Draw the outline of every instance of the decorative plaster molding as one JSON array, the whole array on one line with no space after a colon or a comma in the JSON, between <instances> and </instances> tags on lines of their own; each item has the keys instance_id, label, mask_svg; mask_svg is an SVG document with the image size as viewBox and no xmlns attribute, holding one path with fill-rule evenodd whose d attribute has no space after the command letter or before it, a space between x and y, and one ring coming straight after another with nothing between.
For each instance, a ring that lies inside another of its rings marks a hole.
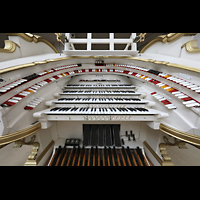
<instances>
[{"instance_id":1,"label":"decorative plaster molding","mask_svg":"<svg viewBox=\"0 0 200 200\"><path fill-rule=\"evenodd\" d=\"M172 42L178 39L183 36L190 35L195 35L198 33L170 33L166 35L162 35L158 36L147 44L140 52L141 53L143 53L150 47L154 44L158 42L166 43L167 42Z\"/></svg>"},{"instance_id":2,"label":"decorative plaster molding","mask_svg":"<svg viewBox=\"0 0 200 200\"><path fill-rule=\"evenodd\" d=\"M5 33L5 35L10 36L18 36L27 41L28 42L36 42L34 43L42 42L46 44L53 49L55 53L59 53L58 51L54 46L54 45L49 42L49 41L42 37L38 35L34 35L29 33Z\"/></svg>"},{"instance_id":3,"label":"decorative plaster molding","mask_svg":"<svg viewBox=\"0 0 200 200\"><path fill-rule=\"evenodd\" d=\"M192 40L188 42L181 46L181 48L185 47L186 51L190 53L199 53L200 52L200 48L198 48L197 44L198 40Z\"/></svg>"},{"instance_id":4,"label":"decorative plaster molding","mask_svg":"<svg viewBox=\"0 0 200 200\"><path fill-rule=\"evenodd\" d=\"M5 43L5 47L4 48L0 48L0 52L7 53L11 53L15 52L15 51L17 47L20 48L20 46L14 42L10 40L6 40L4 41Z\"/></svg>"}]
</instances>

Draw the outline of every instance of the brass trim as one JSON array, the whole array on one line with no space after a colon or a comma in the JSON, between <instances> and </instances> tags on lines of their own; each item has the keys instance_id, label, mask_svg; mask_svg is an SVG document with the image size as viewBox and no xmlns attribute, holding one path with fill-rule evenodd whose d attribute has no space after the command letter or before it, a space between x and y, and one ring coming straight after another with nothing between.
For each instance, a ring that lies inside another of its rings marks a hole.
<instances>
[{"instance_id":1,"label":"brass trim","mask_svg":"<svg viewBox=\"0 0 200 200\"><path fill-rule=\"evenodd\" d=\"M36 156L38 152L40 145L38 142L35 142L31 145L33 146L31 154L29 155L27 160L26 161L24 165L36 165L37 163L35 159Z\"/></svg>"},{"instance_id":2,"label":"brass trim","mask_svg":"<svg viewBox=\"0 0 200 200\"><path fill-rule=\"evenodd\" d=\"M20 49L20 46L14 42L10 40L4 40L5 45L4 48L0 48L0 52L7 53L13 53L16 49L16 47L19 47Z\"/></svg>"},{"instance_id":3,"label":"brass trim","mask_svg":"<svg viewBox=\"0 0 200 200\"><path fill-rule=\"evenodd\" d=\"M174 165L171 160L171 159L168 155L164 155L163 158L164 160L161 159L157 154L145 140L143 143L154 157L159 163L161 166L174 166Z\"/></svg>"},{"instance_id":4,"label":"brass trim","mask_svg":"<svg viewBox=\"0 0 200 200\"><path fill-rule=\"evenodd\" d=\"M66 57L63 58L49 59L41 61L36 61L29 63L22 64L10 67L4 69L0 69L0 74L6 73L12 71L28 67L36 66L38 64L45 64L49 62L54 62L63 60L72 59L70 58L64 58Z\"/></svg>"},{"instance_id":5,"label":"brass trim","mask_svg":"<svg viewBox=\"0 0 200 200\"><path fill-rule=\"evenodd\" d=\"M187 66L179 64L167 62L165 61L160 61L149 59L145 59L141 58L132 57L128 59L130 59L146 62L151 62L155 64L161 64L166 66L178 68L194 72L199 73L200 73L200 69L199 69L192 67Z\"/></svg>"},{"instance_id":6,"label":"brass trim","mask_svg":"<svg viewBox=\"0 0 200 200\"><path fill-rule=\"evenodd\" d=\"M10 67L4 69L0 69L0 74L6 73L12 71L24 68L29 67L35 66L37 64L33 63L25 63L27 64L22 64Z\"/></svg>"},{"instance_id":7,"label":"brass trim","mask_svg":"<svg viewBox=\"0 0 200 200\"><path fill-rule=\"evenodd\" d=\"M70 57L64 57L52 59L48 59L41 61L37 61L30 63L22 64L10 67L3 69L0 70L0 74L6 73L11 71L20 69L37 65L38 64L45 64L49 62L55 62L63 60L76 59L88 59L92 58L96 59L96 57L94 56L72 56ZM112 58L117 59L117 58L122 59L127 59L139 61L146 62L150 62L156 64L161 64L167 66L174 67L190 71L198 73L200 73L200 69L179 64L172 63L164 61L159 61L151 59L147 59L136 57L117 56L116 56L107 56L106 58L109 59L109 58L112 59ZM105 59L105 57L106 56L100 56L97 58L101 59Z\"/></svg>"},{"instance_id":8,"label":"brass trim","mask_svg":"<svg viewBox=\"0 0 200 200\"><path fill-rule=\"evenodd\" d=\"M5 35L10 36L18 36L27 41L30 42L34 41L35 43L42 42L46 44L53 49L55 53L59 53L58 51L53 44L52 45L49 41L42 37L38 35L34 35L29 33L5 33Z\"/></svg>"},{"instance_id":9,"label":"brass trim","mask_svg":"<svg viewBox=\"0 0 200 200\"><path fill-rule=\"evenodd\" d=\"M52 144L53 146L55 142L54 141L53 139L47 146L36 159L36 163L37 165L49 150L52 146Z\"/></svg>"},{"instance_id":10,"label":"brass trim","mask_svg":"<svg viewBox=\"0 0 200 200\"><path fill-rule=\"evenodd\" d=\"M188 42L181 46L181 48L185 47L186 51L190 53L199 53L200 52L200 48L198 48L197 44L198 40L192 40Z\"/></svg>"},{"instance_id":11,"label":"brass trim","mask_svg":"<svg viewBox=\"0 0 200 200\"><path fill-rule=\"evenodd\" d=\"M159 146L160 152L163 159L164 160L163 165L164 167L164 165L167 166L174 166L173 161L172 163L171 157L167 154L167 150L166 147L170 145L166 144L160 143Z\"/></svg>"},{"instance_id":12,"label":"brass trim","mask_svg":"<svg viewBox=\"0 0 200 200\"><path fill-rule=\"evenodd\" d=\"M195 135L188 133L178 130L166 125L161 123L159 129L165 133L173 137L181 140L194 145L200 146L200 136Z\"/></svg>"},{"instance_id":13,"label":"brass trim","mask_svg":"<svg viewBox=\"0 0 200 200\"><path fill-rule=\"evenodd\" d=\"M25 129L11 133L6 135L0 136L0 146L3 145L14 142L15 141L22 139L26 137L35 133L41 129L41 123L37 123L37 124L31 126Z\"/></svg>"},{"instance_id":14,"label":"brass trim","mask_svg":"<svg viewBox=\"0 0 200 200\"><path fill-rule=\"evenodd\" d=\"M141 53L143 53L150 47L154 44L158 42L166 43L167 42L171 42L176 40L183 36L191 35L195 35L198 33L170 33L166 35L162 35L158 36L149 42L140 52Z\"/></svg>"},{"instance_id":15,"label":"brass trim","mask_svg":"<svg viewBox=\"0 0 200 200\"><path fill-rule=\"evenodd\" d=\"M145 140L143 143L154 157L159 163L161 166L163 162L162 160L157 154Z\"/></svg>"}]
</instances>

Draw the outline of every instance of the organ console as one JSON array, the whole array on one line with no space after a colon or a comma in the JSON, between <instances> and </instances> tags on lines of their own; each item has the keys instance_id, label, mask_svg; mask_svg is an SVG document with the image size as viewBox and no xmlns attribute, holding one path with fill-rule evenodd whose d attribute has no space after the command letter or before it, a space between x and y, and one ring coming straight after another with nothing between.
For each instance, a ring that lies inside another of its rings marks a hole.
<instances>
[{"instance_id":1,"label":"organ console","mask_svg":"<svg viewBox=\"0 0 200 200\"><path fill-rule=\"evenodd\" d=\"M170 146L176 146L181 142L187 145L189 153L197 153L197 149L200 145L200 106L199 59L196 54L191 55L183 46L183 41L193 40L194 35L166 35L165 42L169 38L173 39L170 48L166 45L165 54L159 53L162 49L158 40L150 46L145 47L146 53L122 56L119 51L109 51L113 54L107 56L95 55L86 55L86 52L82 51L83 56L77 56L77 53L70 57L68 55L55 53L54 49L49 43L41 39L34 47L39 51L42 47L46 53L38 55L36 51L31 55L21 53L17 60L18 47L11 60L5 60L0 50L0 157L0 165L35 165L58 166L141 166L164 165L183 165L170 150ZM25 156L28 152L15 157L3 158L3 152L12 152L14 144L16 148L25 145L33 146L29 157ZM21 49L27 49L26 42L20 42L22 40L36 41L35 36L22 34L9 35L10 40L17 36ZM179 47L180 58L176 56L177 47ZM69 37L68 42L78 41ZM198 160L191 164L200 163ZM183 65L184 61L188 66Z\"/></svg>"},{"instance_id":2,"label":"organ console","mask_svg":"<svg viewBox=\"0 0 200 200\"><path fill-rule=\"evenodd\" d=\"M113 89L113 87L117 87L117 85L109 85L109 90L105 89L96 89L97 88L107 88L104 84L99 87L98 85L74 85L74 84L69 86L71 88L66 91L67 86L64 86L64 91L60 93L60 97L67 94L69 98L61 98L51 101L57 106L42 112L38 112L34 113L34 117L41 118L40 120L44 121L43 117L50 121L64 121L62 120L76 121L76 120L80 121L84 120L85 121L89 120L98 121L115 121L118 119L128 121L154 121L156 117L159 113L152 109L147 109L143 106L149 102L142 99L136 98L132 98L133 95L140 96L141 94L134 91L134 89L128 89L136 87L132 85L119 84L121 89ZM77 95L82 97L82 95L91 96L88 98L73 98L69 95ZM91 90L90 89L86 90L86 88L94 87L95 89ZM102 96L101 97L95 98L97 94ZM108 105L115 103L115 107ZM119 104L127 104L130 106L123 105L123 106ZM112 95L111 97L107 97L107 95ZM74 106L70 106L73 102ZM69 117L63 117L63 115Z\"/></svg>"}]
</instances>

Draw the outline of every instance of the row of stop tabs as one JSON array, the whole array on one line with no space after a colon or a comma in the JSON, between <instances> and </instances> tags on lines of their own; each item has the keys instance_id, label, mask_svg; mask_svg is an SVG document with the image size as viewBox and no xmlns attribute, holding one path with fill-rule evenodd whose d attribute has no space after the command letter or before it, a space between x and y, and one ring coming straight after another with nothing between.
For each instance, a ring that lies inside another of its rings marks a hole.
<instances>
[{"instance_id":1,"label":"row of stop tabs","mask_svg":"<svg viewBox=\"0 0 200 200\"><path fill-rule=\"evenodd\" d=\"M200 103L196 100L191 97L186 95L182 93L177 90L177 91L172 92L170 91L171 93L180 99L184 101L182 102L185 106L190 108L191 107L199 107L200 105ZM170 109L176 108L176 106L175 106L168 100L164 97L162 97L158 94L156 92L152 92L154 93L151 93L151 95L160 100L164 105Z\"/></svg>"}]
</instances>

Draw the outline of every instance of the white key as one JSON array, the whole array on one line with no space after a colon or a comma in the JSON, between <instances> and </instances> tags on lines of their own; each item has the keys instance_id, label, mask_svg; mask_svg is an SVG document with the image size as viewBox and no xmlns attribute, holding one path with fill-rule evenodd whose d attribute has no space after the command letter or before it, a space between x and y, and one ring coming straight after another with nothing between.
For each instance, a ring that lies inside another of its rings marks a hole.
<instances>
[{"instance_id":1,"label":"white key","mask_svg":"<svg viewBox=\"0 0 200 200\"><path fill-rule=\"evenodd\" d=\"M132 111L128 109L128 114L132 114Z\"/></svg>"},{"instance_id":2,"label":"white key","mask_svg":"<svg viewBox=\"0 0 200 200\"><path fill-rule=\"evenodd\" d=\"M24 91L21 93L30 94L30 92Z\"/></svg>"},{"instance_id":3,"label":"white key","mask_svg":"<svg viewBox=\"0 0 200 200\"><path fill-rule=\"evenodd\" d=\"M89 108L87 112L87 114L92 114L91 108Z\"/></svg>"},{"instance_id":4,"label":"white key","mask_svg":"<svg viewBox=\"0 0 200 200\"><path fill-rule=\"evenodd\" d=\"M116 107L117 113L118 114L125 114L125 112L123 111L119 111Z\"/></svg>"},{"instance_id":5,"label":"white key","mask_svg":"<svg viewBox=\"0 0 200 200\"><path fill-rule=\"evenodd\" d=\"M18 97L14 97L11 99L17 100L21 100L23 98Z\"/></svg>"},{"instance_id":6,"label":"white key","mask_svg":"<svg viewBox=\"0 0 200 200\"><path fill-rule=\"evenodd\" d=\"M177 106L172 106L167 108L169 109L172 110L170 109L175 109L176 107Z\"/></svg>"},{"instance_id":7,"label":"white key","mask_svg":"<svg viewBox=\"0 0 200 200\"><path fill-rule=\"evenodd\" d=\"M179 83L183 82L183 80L179 79L178 79L174 82Z\"/></svg>"},{"instance_id":8,"label":"white key","mask_svg":"<svg viewBox=\"0 0 200 200\"><path fill-rule=\"evenodd\" d=\"M110 110L110 114L112 114L116 112L113 110L108 109Z\"/></svg>"},{"instance_id":9,"label":"white key","mask_svg":"<svg viewBox=\"0 0 200 200\"><path fill-rule=\"evenodd\" d=\"M29 95L27 94L22 92L20 93L18 94L24 96L25 96Z\"/></svg>"},{"instance_id":10,"label":"white key","mask_svg":"<svg viewBox=\"0 0 200 200\"><path fill-rule=\"evenodd\" d=\"M110 109L109 108L105 108L107 109L106 114L110 114Z\"/></svg>"},{"instance_id":11,"label":"white key","mask_svg":"<svg viewBox=\"0 0 200 200\"><path fill-rule=\"evenodd\" d=\"M188 83L189 82L182 81L184 82L178 83L181 85Z\"/></svg>"},{"instance_id":12,"label":"white key","mask_svg":"<svg viewBox=\"0 0 200 200\"><path fill-rule=\"evenodd\" d=\"M15 87L15 86L11 84L7 85L11 88Z\"/></svg>"},{"instance_id":13,"label":"white key","mask_svg":"<svg viewBox=\"0 0 200 200\"><path fill-rule=\"evenodd\" d=\"M40 88L41 87L32 86L31 88L36 90Z\"/></svg>"},{"instance_id":14,"label":"white key","mask_svg":"<svg viewBox=\"0 0 200 200\"><path fill-rule=\"evenodd\" d=\"M34 100L38 100L40 102L44 100L44 98L40 98L38 97Z\"/></svg>"},{"instance_id":15,"label":"white key","mask_svg":"<svg viewBox=\"0 0 200 200\"><path fill-rule=\"evenodd\" d=\"M174 94L180 94L182 92L177 91L176 92L172 92L172 94L176 95Z\"/></svg>"},{"instance_id":16,"label":"white key","mask_svg":"<svg viewBox=\"0 0 200 200\"><path fill-rule=\"evenodd\" d=\"M168 104L164 106L169 107L173 106L173 104L172 104Z\"/></svg>"},{"instance_id":17,"label":"white key","mask_svg":"<svg viewBox=\"0 0 200 200\"><path fill-rule=\"evenodd\" d=\"M4 89L0 89L0 92L6 92L8 90Z\"/></svg>"},{"instance_id":18,"label":"white key","mask_svg":"<svg viewBox=\"0 0 200 200\"><path fill-rule=\"evenodd\" d=\"M36 93L36 90L35 90L31 88L27 89L30 90Z\"/></svg>"},{"instance_id":19,"label":"white key","mask_svg":"<svg viewBox=\"0 0 200 200\"><path fill-rule=\"evenodd\" d=\"M169 80L171 80L175 77L171 76L166 78Z\"/></svg>"},{"instance_id":20,"label":"white key","mask_svg":"<svg viewBox=\"0 0 200 200\"><path fill-rule=\"evenodd\" d=\"M197 101L191 100L189 101L183 102L183 104L186 104L184 105L195 103Z\"/></svg>"},{"instance_id":21,"label":"white key","mask_svg":"<svg viewBox=\"0 0 200 200\"><path fill-rule=\"evenodd\" d=\"M35 102L31 102L28 104L36 106L39 104Z\"/></svg>"},{"instance_id":22,"label":"white key","mask_svg":"<svg viewBox=\"0 0 200 200\"><path fill-rule=\"evenodd\" d=\"M161 73L160 72L159 76L163 76L162 77L166 75L167 74Z\"/></svg>"},{"instance_id":23,"label":"white key","mask_svg":"<svg viewBox=\"0 0 200 200\"><path fill-rule=\"evenodd\" d=\"M18 85L28 80L22 79L24 80L20 80L13 82Z\"/></svg>"},{"instance_id":24,"label":"white key","mask_svg":"<svg viewBox=\"0 0 200 200\"><path fill-rule=\"evenodd\" d=\"M189 88L191 88L198 87L198 86L193 84L193 85L186 86Z\"/></svg>"},{"instance_id":25,"label":"white key","mask_svg":"<svg viewBox=\"0 0 200 200\"><path fill-rule=\"evenodd\" d=\"M79 114L82 114L83 112L84 111L80 110L81 108L78 109Z\"/></svg>"},{"instance_id":26,"label":"white key","mask_svg":"<svg viewBox=\"0 0 200 200\"><path fill-rule=\"evenodd\" d=\"M176 82L180 84L186 82L183 80Z\"/></svg>"},{"instance_id":27,"label":"white key","mask_svg":"<svg viewBox=\"0 0 200 200\"><path fill-rule=\"evenodd\" d=\"M101 110L100 112L99 108L96 108L96 114L101 114Z\"/></svg>"},{"instance_id":28,"label":"white key","mask_svg":"<svg viewBox=\"0 0 200 200\"><path fill-rule=\"evenodd\" d=\"M156 98L158 99L158 100L163 98L164 97L160 96Z\"/></svg>"},{"instance_id":29,"label":"white key","mask_svg":"<svg viewBox=\"0 0 200 200\"><path fill-rule=\"evenodd\" d=\"M105 109L103 108L101 108L101 114L105 114Z\"/></svg>"},{"instance_id":30,"label":"white key","mask_svg":"<svg viewBox=\"0 0 200 200\"><path fill-rule=\"evenodd\" d=\"M15 83L10 84L10 86L14 86L14 87L18 85L20 84L18 84L14 82Z\"/></svg>"},{"instance_id":31,"label":"white key","mask_svg":"<svg viewBox=\"0 0 200 200\"><path fill-rule=\"evenodd\" d=\"M174 107L176 105L172 104L167 104L169 105L164 105L169 108L171 107Z\"/></svg>"},{"instance_id":32,"label":"white key","mask_svg":"<svg viewBox=\"0 0 200 200\"><path fill-rule=\"evenodd\" d=\"M189 88L192 90L193 90L193 91L198 89L198 87L191 87L193 88Z\"/></svg>"},{"instance_id":33,"label":"white key","mask_svg":"<svg viewBox=\"0 0 200 200\"><path fill-rule=\"evenodd\" d=\"M159 83L155 84L158 86L162 84L161 82Z\"/></svg>"},{"instance_id":34,"label":"white key","mask_svg":"<svg viewBox=\"0 0 200 200\"><path fill-rule=\"evenodd\" d=\"M160 95L156 93L151 96L157 97L155 96L160 96Z\"/></svg>"},{"instance_id":35,"label":"white key","mask_svg":"<svg viewBox=\"0 0 200 200\"><path fill-rule=\"evenodd\" d=\"M79 108L75 111L74 112L75 114L79 114L79 112L80 108ZM88 110L87 112L89 112ZM89 108L89 110L90 110L90 109Z\"/></svg>"},{"instance_id":36,"label":"white key","mask_svg":"<svg viewBox=\"0 0 200 200\"><path fill-rule=\"evenodd\" d=\"M73 114L75 112L71 110L73 109L71 107L70 109L66 111L67 110L64 111L60 111L67 114Z\"/></svg>"},{"instance_id":37,"label":"white key","mask_svg":"<svg viewBox=\"0 0 200 200\"><path fill-rule=\"evenodd\" d=\"M191 86L194 85L192 84L194 83L190 83L186 85L183 86L188 86L186 87Z\"/></svg>"},{"instance_id":38,"label":"white key","mask_svg":"<svg viewBox=\"0 0 200 200\"><path fill-rule=\"evenodd\" d=\"M184 86L188 86L193 84L187 82L181 85L183 85Z\"/></svg>"},{"instance_id":39,"label":"white key","mask_svg":"<svg viewBox=\"0 0 200 200\"><path fill-rule=\"evenodd\" d=\"M180 80L176 77L172 77L174 78L170 79L176 82L176 80Z\"/></svg>"},{"instance_id":40,"label":"white key","mask_svg":"<svg viewBox=\"0 0 200 200\"><path fill-rule=\"evenodd\" d=\"M29 104L26 106L34 108L37 106Z\"/></svg>"},{"instance_id":41,"label":"white key","mask_svg":"<svg viewBox=\"0 0 200 200\"><path fill-rule=\"evenodd\" d=\"M41 102L37 100L34 100L31 102L39 104Z\"/></svg>"},{"instance_id":42,"label":"white key","mask_svg":"<svg viewBox=\"0 0 200 200\"><path fill-rule=\"evenodd\" d=\"M167 85L163 83L158 86L161 87L165 85Z\"/></svg>"},{"instance_id":43,"label":"white key","mask_svg":"<svg viewBox=\"0 0 200 200\"><path fill-rule=\"evenodd\" d=\"M196 90L200 89L199 85L198 87L194 87L190 89L195 90Z\"/></svg>"},{"instance_id":44,"label":"white key","mask_svg":"<svg viewBox=\"0 0 200 200\"><path fill-rule=\"evenodd\" d=\"M1 89L10 90L11 88L12 87L6 86Z\"/></svg>"},{"instance_id":45,"label":"white key","mask_svg":"<svg viewBox=\"0 0 200 200\"><path fill-rule=\"evenodd\" d=\"M170 87L164 87L166 88L162 88L165 90L172 88Z\"/></svg>"},{"instance_id":46,"label":"white key","mask_svg":"<svg viewBox=\"0 0 200 200\"><path fill-rule=\"evenodd\" d=\"M163 98L159 99L159 101L167 100L165 99L167 98Z\"/></svg>"},{"instance_id":47,"label":"white key","mask_svg":"<svg viewBox=\"0 0 200 200\"><path fill-rule=\"evenodd\" d=\"M105 110L105 114L109 114L109 109L107 107Z\"/></svg>"},{"instance_id":48,"label":"white key","mask_svg":"<svg viewBox=\"0 0 200 200\"><path fill-rule=\"evenodd\" d=\"M159 99L163 97L159 95L158 95L154 97L157 99Z\"/></svg>"},{"instance_id":49,"label":"white key","mask_svg":"<svg viewBox=\"0 0 200 200\"><path fill-rule=\"evenodd\" d=\"M96 114L97 112L96 108L94 106L93 110L93 114Z\"/></svg>"},{"instance_id":50,"label":"white key","mask_svg":"<svg viewBox=\"0 0 200 200\"><path fill-rule=\"evenodd\" d=\"M200 104L196 102L197 103L191 104L187 104L186 107L189 107L200 106Z\"/></svg>"},{"instance_id":51,"label":"white key","mask_svg":"<svg viewBox=\"0 0 200 200\"><path fill-rule=\"evenodd\" d=\"M180 99L188 97L187 95L181 95L183 96L178 96L179 100Z\"/></svg>"},{"instance_id":52,"label":"white key","mask_svg":"<svg viewBox=\"0 0 200 200\"><path fill-rule=\"evenodd\" d=\"M93 108L93 111L92 109L91 114L95 114L95 108Z\"/></svg>"},{"instance_id":53,"label":"white key","mask_svg":"<svg viewBox=\"0 0 200 200\"><path fill-rule=\"evenodd\" d=\"M185 94L181 93L180 94L176 94L174 95L178 97L179 96L183 96Z\"/></svg>"},{"instance_id":54,"label":"white key","mask_svg":"<svg viewBox=\"0 0 200 200\"><path fill-rule=\"evenodd\" d=\"M9 99L8 102L18 103L18 100Z\"/></svg>"}]
</instances>

